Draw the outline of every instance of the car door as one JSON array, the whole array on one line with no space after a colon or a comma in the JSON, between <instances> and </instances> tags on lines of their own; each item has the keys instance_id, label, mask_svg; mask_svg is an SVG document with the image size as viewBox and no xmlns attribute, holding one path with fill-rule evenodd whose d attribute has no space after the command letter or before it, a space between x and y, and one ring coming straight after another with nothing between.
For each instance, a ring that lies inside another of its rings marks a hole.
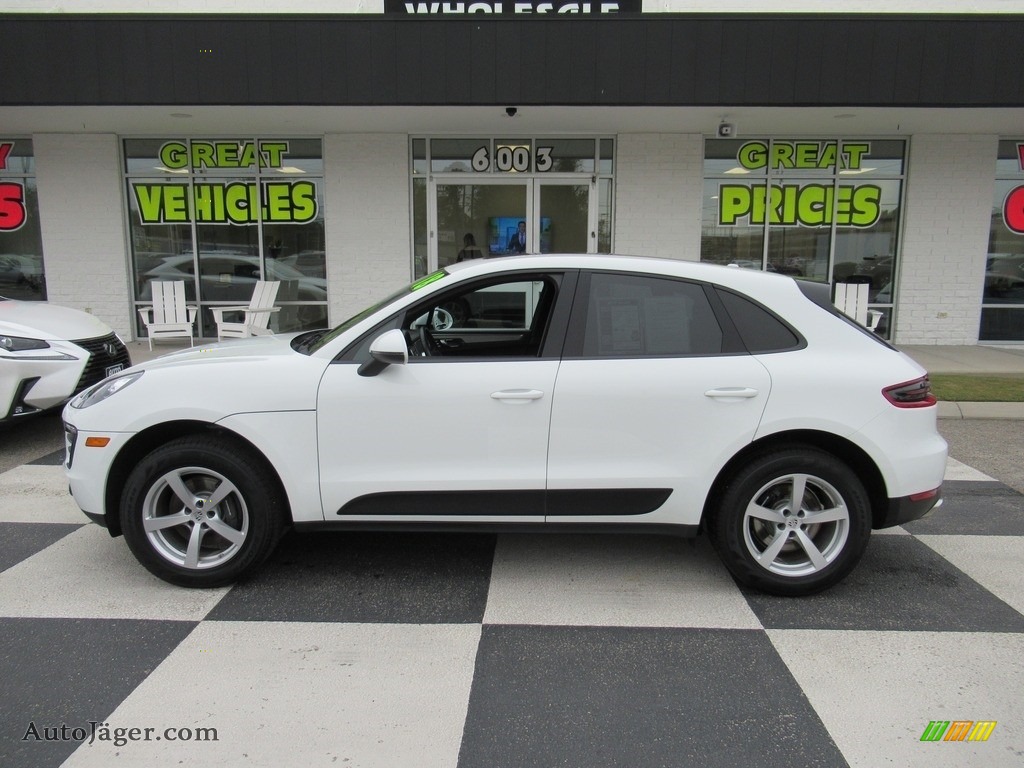
<instances>
[{"instance_id":1,"label":"car door","mask_svg":"<svg viewBox=\"0 0 1024 768\"><path fill-rule=\"evenodd\" d=\"M553 408L548 471L548 522L657 523L697 525L708 488L722 465L753 438L770 393L770 377L763 365L744 351L732 327L719 321L722 310L714 292L698 283L647 275L599 272L582 276L572 316L565 357L559 371Z\"/></svg>"},{"instance_id":2,"label":"car door","mask_svg":"<svg viewBox=\"0 0 1024 768\"><path fill-rule=\"evenodd\" d=\"M422 302L380 326L377 333L396 328L406 335L410 356L407 363L388 365L374 375L360 375L360 363L366 361L370 338L364 339L325 372L318 394L318 438L322 499L326 521L360 520L473 522L486 521L542 522L548 434L553 390L569 307L564 274L516 274L480 281Z\"/></svg>"}]
</instances>

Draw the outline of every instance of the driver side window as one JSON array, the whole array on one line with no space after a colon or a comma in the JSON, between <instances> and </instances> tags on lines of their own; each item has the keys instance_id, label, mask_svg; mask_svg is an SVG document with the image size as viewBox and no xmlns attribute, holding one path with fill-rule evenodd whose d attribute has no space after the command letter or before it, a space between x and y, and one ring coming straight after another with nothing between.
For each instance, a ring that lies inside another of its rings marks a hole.
<instances>
[{"instance_id":1,"label":"driver side window","mask_svg":"<svg viewBox=\"0 0 1024 768\"><path fill-rule=\"evenodd\" d=\"M533 279L517 275L498 282L478 283L459 292L440 295L428 305L420 305L408 313L402 327L409 343L411 360L433 357L452 358L539 357L554 301L556 283L549 277Z\"/></svg>"}]
</instances>

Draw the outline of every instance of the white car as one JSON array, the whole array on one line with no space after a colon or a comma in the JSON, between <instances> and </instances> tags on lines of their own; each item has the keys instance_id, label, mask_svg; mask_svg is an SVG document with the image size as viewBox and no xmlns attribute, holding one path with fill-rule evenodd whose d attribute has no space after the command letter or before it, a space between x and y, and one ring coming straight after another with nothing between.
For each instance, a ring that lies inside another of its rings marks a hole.
<instances>
[{"instance_id":1,"label":"white car","mask_svg":"<svg viewBox=\"0 0 1024 768\"><path fill-rule=\"evenodd\" d=\"M75 394L130 366L129 354L124 344L111 328L89 313L43 302L13 300L0 297L0 422L12 420L61 406Z\"/></svg>"},{"instance_id":2,"label":"white car","mask_svg":"<svg viewBox=\"0 0 1024 768\"><path fill-rule=\"evenodd\" d=\"M76 398L65 408L67 473L74 499L89 517L125 539L136 557L154 574L177 585L207 587L227 584L264 562L285 530L396 528L637 532L691 535L707 531L730 571L742 583L777 594L803 595L834 585L856 565L872 531L922 517L940 501L947 447L936 431L936 408L925 371L912 360L839 314L829 301L828 287L774 274L682 261L609 256L551 255L462 262L420 280L331 330L231 342L167 355L108 379Z\"/></svg>"}]
</instances>

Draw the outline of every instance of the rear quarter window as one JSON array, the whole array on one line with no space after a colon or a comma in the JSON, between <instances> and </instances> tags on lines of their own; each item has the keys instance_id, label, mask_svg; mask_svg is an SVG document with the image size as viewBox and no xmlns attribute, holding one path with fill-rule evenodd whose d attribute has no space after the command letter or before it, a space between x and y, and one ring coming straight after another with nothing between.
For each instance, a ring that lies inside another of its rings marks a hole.
<instances>
[{"instance_id":1,"label":"rear quarter window","mask_svg":"<svg viewBox=\"0 0 1024 768\"><path fill-rule=\"evenodd\" d=\"M790 326L762 306L747 298L723 289L718 289L718 294L748 351L753 354L787 351L804 347L804 341Z\"/></svg>"}]
</instances>

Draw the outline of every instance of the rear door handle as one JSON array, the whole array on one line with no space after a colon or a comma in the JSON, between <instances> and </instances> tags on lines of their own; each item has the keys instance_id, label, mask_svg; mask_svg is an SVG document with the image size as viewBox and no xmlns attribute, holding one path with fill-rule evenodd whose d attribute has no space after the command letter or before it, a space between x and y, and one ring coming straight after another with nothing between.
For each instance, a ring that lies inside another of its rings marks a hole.
<instances>
[{"instance_id":1,"label":"rear door handle","mask_svg":"<svg viewBox=\"0 0 1024 768\"><path fill-rule=\"evenodd\" d=\"M509 390L504 390L491 393L490 397L493 399L508 402L525 402L542 398L544 393L542 391L533 389L511 389Z\"/></svg>"},{"instance_id":2,"label":"rear door handle","mask_svg":"<svg viewBox=\"0 0 1024 768\"><path fill-rule=\"evenodd\" d=\"M758 390L747 387L723 387L709 390L704 393L706 397L717 399L749 399L755 397L759 394Z\"/></svg>"}]
</instances>

